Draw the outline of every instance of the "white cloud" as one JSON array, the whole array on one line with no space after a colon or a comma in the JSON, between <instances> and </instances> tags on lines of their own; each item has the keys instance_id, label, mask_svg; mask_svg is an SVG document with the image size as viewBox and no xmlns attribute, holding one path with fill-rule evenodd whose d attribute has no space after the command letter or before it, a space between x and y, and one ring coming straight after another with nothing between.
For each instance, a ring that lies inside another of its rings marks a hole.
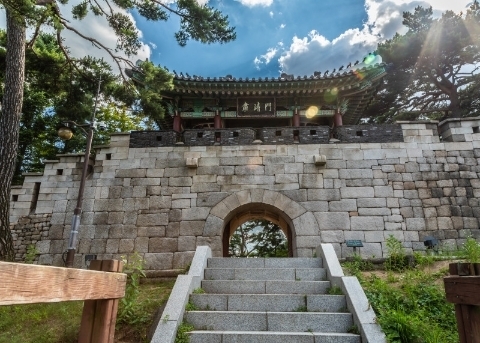
<instances>
[{"instance_id":1,"label":"white cloud","mask_svg":"<svg viewBox=\"0 0 480 343\"><path fill-rule=\"evenodd\" d=\"M269 13L269 14L272 19L274 15L274 14L271 10Z\"/></svg>"},{"instance_id":2,"label":"white cloud","mask_svg":"<svg viewBox=\"0 0 480 343\"><path fill-rule=\"evenodd\" d=\"M266 7L270 6L273 2L273 0L235 0L238 1L243 5L247 6L248 7L261 6Z\"/></svg>"},{"instance_id":3,"label":"white cloud","mask_svg":"<svg viewBox=\"0 0 480 343\"><path fill-rule=\"evenodd\" d=\"M327 39L315 30L311 31L307 37L293 37L292 42L279 57L278 62L283 72L298 75L310 75L315 71L323 71L337 69L341 66L362 58L370 52L375 50L379 42L392 37L397 32L404 33L407 29L402 25L404 11L413 11L416 6L430 7L429 1L395 0L365 0L365 9L368 17L362 28L353 28L346 31L331 41ZM436 17L449 8L457 12L464 11L469 0L457 0L453 5L451 0L431 0Z\"/></svg>"},{"instance_id":4,"label":"white cloud","mask_svg":"<svg viewBox=\"0 0 480 343\"><path fill-rule=\"evenodd\" d=\"M276 55L279 50L276 48L269 48L265 54L258 56L260 57L255 57L254 62L256 69L259 70L261 69L261 65L264 64L266 65L269 64Z\"/></svg>"},{"instance_id":5,"label":"white cloud","mask_svg":"<svg viewBox=\"0 0 480 343\"><path fill-rule=\"evenodd\" d=\"M286 27L286 24L281 23L283 24L280 25L280 29L282 29Z\"/></svg>"}]
</instances>

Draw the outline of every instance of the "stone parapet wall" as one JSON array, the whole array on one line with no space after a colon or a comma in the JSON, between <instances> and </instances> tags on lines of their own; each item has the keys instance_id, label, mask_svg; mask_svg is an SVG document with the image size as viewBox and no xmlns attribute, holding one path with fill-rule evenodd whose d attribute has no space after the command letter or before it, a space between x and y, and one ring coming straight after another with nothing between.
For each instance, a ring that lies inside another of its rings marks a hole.
<instances>
[{"instance_id":1,"label":"stone parapet wall","mask_svg":"<svg viewBox=\"0 0 480 343\"><path fill-rule=\"evenodd\" d=\"M333 136L341 142L346 143L371 143L394 142L404 142L402 128L400 124L380 124L378 125L352 125L336 127L333 131Z\"/></svg>"},{"instance_id":2,"label":"stone parapet wall","mask_svg":"<svg viewBox=\"0 0 480 343\"><path fill-rule=\"evenodd\" d=\"M101 259L115 258L137 251L144 257L149 270L169 270L183 268L189 263L197 245L210 245L215 256L222 256L222 229L228 220L246 205L260 209L265 206L286 218L293 230L294 252L296 256L311 256L320 243L332 243L340 257L352 255L352 249L345 246L345 240L358 239L365 245L359 252L366 257L384 257L387 253L385 241L391 234L401 241L408 252L424 250L424 236L435 236L443 245L456 248L469 236L480 237L479 223L480 213L480 141L458 142L439 142L433 128L427 129L428 123L401 123L405 142L321 144L275 144L128 148L130 135L113 135L110 146L98 148L93 172L87 179L83 207L82 221L76 266L82 265L85 254L95 254ZM47 215L50 220L48 235L43 232L36 246L42 251L41 262L62 265L61 257L66 245L79 184L77 172L83 157L63 155L58 160L47 163L43 175L27 175L23 188L12 188L11 222L20 224L30 212L35 182L41 184L34 213L39 216ZM326 165L315 165L318 155L325 156ZM187 165L187 160L195 159L197 166Z\"/></svg>"},{"instance_id":3,"label":"stone parapet wall","mask_svg":"<svg viewBox=\"0 0 480 343\"><path fill-rule=\"evenodd\" d=\"M217 144L218 145L247 145L252 144L255 139L255 130L250 128L241 128L237 129L207 129L185 130L183 133L183 142L189 146L208 146Z\"/></svg>"},{"instance_id":4,"label":"stone parapet wall","mask_svg":"<svg viewBox=\"0 0 480 343\"><path fill-rule=\"evenodd\" d=\"M181 141L181 135L175 131L169 130L162 131L134 131L129 134L131 138L129 144L130 148L160 147L165 146L174 146L177 142Z\"/></svg>"},{"instance_id":5,"label":"stone parapet wall","mask_svg":"<svg viewBox=\"0 0 480 343\"><path fill-rule=\"evenodd\" d=\"M456 142L463 142L475 140L480 140L480 118L457 118L455 119L448 119L439 123L439 132L442 137L443 141Z\"/></svg>"}]
</instances>

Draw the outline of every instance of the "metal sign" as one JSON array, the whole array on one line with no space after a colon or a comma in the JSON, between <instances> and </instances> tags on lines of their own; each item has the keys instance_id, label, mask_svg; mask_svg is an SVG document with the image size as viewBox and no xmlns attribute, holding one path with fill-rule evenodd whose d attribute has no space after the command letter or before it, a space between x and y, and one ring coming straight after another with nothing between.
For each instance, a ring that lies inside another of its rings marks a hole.
<instances>
[{"instance_id":1,"label":"metal sign","mask_svg":"<svg viewBox=\"0 0 480 343\"><path fill-rule=\"evenodd\" d=\"M345 242L347 247L363 247L362 241L360 240L346 240Z\"/></svg>"}]
</instances>

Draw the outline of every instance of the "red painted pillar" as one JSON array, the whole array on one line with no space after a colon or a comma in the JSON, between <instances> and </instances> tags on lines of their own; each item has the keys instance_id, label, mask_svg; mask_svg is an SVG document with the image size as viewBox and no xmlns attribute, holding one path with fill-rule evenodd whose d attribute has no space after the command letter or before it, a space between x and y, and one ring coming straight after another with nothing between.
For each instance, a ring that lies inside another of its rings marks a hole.
<instances>
[{"instance_id":1,"label":"red painted pillar","mask_svg":"<svg viewBox=\"0 0 480 343\"><path fill-rule=\"evenodd\" d=\"M222 128L221 117L219 111L220 110L216 110L214 120L214 128L216 129L220 129Z\"/></svg>"},{"instance_id":2,"label":"red painted pillar","mask_svg":"<svg viewBox=\"0 0 480 343\"><path fill-rule=\"evenodd\" d=\"M295 108L294 114L293 117L293 126L295 127L299 127L300 125L300 116L298 110L298 108Z\"/></svg>"},{"instance_id":3,"label":"red painted pillar","mask_svg":"<svg viewBox=\"0 0 480 343\"><path fill-rule=\"evenodd\" d=\"M177 111L175 111L175 114L173 122L173 130L177 132L181 132L181 122L182 122L180 113Z\"/></svg>"},{"instance_id":4,"label":"red painted pillar","mask_svg":"<svg viewBox=\"0 0 480 343\"><path fill-rule=\"evenodd\" d=\"M343 120L342 116L340 112L336 112L333 117L334 124L334 128L335 127L343 126Z\"/></svg>"}]
</instances>

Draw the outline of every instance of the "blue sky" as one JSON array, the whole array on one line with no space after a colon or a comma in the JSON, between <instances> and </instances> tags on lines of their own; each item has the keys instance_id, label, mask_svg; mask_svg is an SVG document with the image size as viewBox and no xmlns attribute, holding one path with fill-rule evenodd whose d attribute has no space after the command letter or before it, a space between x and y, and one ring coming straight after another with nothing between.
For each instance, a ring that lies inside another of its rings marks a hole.
<instances>
[{"instance_id":1,"label":"blue sky","mask_svg":"<svg viewBox=\"0 0 480 343\"><path fill-rule=\"evenodd\" d=\"M168 22L160 23L146 22L134 13L134 17L146 43L150 49L150 59L155 63L176 71L196 75L216 77L231 74L237 77L276 77L282 72L297 75L311 75L315 71L331 70L359 59L375 49L379 41L392 37L395 32L405 30L401 24L403 11L411 11L418 5L428 6L432 5L437 16L448 9L458 12L465 9L470 0L439 0L421 1L399 0L209 0L199 0L222 11L229 16L232 25L236 27L237 37L235 41L222 45L218 44L204 45L190 40L186 47L179 47L173 36L178 26L179 19L173 16Z\"/></svg>"},{"instance_id":2,"label":"blue sky","mask_svg":"<svg viewBox=\"0 0 480 343\"><path fill-rule=\"evenodd\" d=\"M202 4L206 4L220 10L229 17L232 26L236 26L237 40L223 45L218 44L204 45L190 40L185 48L178 45L173 37L179 26L179 19L174 15L166 22L148 22L135 13L125 13L133 18L142 37L143 45L136 56L130 57L132 61L149 58L156 64L166 66L169 70L207 77L218 77L230 74L236 77L277 77L283 72L297 76L310 75L315 71L324 72L361 59L367 54L375 50L379 42L390 38L397 32L405 32L402 22L402 12L413 10L416 6L433 7L435 16L440 16L445 10L464 11L472 0L195 0ZM77 29L84 34L95 38L114 51L117 39L103 17L97 17L90 14L81 21L71 19L71 7L84 0L70 0L67 5L59 5L62 15ZM73 54L78 57L89 55L103 58L107 61L113 62L109 55L66 29L61 34ZM5 27L5 17L0 15L0 27ZM161 0L174 6L175 0ZM117 72L119 67L112 63Z\"/></svg>"},{"instance_id":3,"label":"blue sky","mask_svg":"<svg viewBox=\"0 0 480 343\"><path fill-rule=\"evenodd\" d=\"M269 6L257 6L251 7L243 5L238 1L224 0L210 0L209 5L213 6L229 16L232 25L236 27L237 39L231 43L204 45L190 40L186 47L179 47L174 38L173 34L178 26L178 19L172 16L169 22L160 24L145 22L135 15L139 28L143 33L144 40L153 46L151 58L153 62L165 65L171 70L186 72L192 74L210 76L222 76L229 74L252 77L278 76L280 68L278 61L274 60L266 64L264 58L262 63L254 63L255 59L262 61L261 56L267 53L269 49L281 49L290 44L293 36L306 37L313 28L319 31L328 39L332 40L350 28L355 27L360 27L367 18L363 2L356 0L317 1L301 0L276 0ZM165 33L158 37L159 29Z\"/></svg>"}]
</instances>

